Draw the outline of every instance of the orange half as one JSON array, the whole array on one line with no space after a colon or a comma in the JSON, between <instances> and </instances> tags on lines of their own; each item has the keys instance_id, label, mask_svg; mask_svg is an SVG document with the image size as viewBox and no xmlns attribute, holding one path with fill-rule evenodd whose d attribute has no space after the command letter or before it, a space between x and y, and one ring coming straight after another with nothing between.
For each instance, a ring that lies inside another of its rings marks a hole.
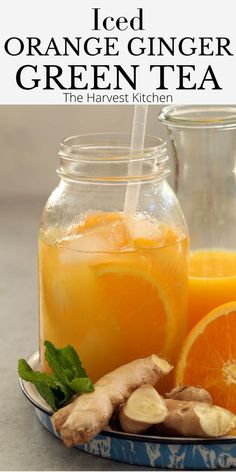
<instances>
[{"instance_id":1,"label":"orange half","mask_svg":"<svg viewBox=\"0 0 236 472\"><path fill-rule=\"evenodd\" d=\"M236 301L227 303L216 308L203 318L191 331L188 335L183 345L177 365L175 381L176 385L199 385L208 390L212 396L214 403L230 410L236 413Z\"/></svg>"}]
</instances>

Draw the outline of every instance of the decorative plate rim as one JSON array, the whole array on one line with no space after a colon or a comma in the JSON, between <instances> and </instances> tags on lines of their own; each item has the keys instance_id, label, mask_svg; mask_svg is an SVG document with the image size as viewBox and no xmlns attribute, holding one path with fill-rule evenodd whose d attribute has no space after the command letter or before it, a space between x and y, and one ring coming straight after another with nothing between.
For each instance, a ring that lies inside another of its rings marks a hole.
<instances>
[{"instance_id":1,"label":"decorative plate rim","mask_svg":"<svg viewBox=\"0 0 236 472\"><path fill-rule=\"evenodd\" d=\"M214 443L221 444L227 444L236 443L236 436L230 436L218 438L195 438L173 437L169 437L146 435L139 434L139 435L118 431L114 431L110 429L101 431L100 435L114 437L122 439L135 441L146 442L158 443L179 444L210 444ZM30 393L27 387L30 382L23 381L19 376L19 381L21 389L23 393L27 399L35 408L39 410L46 415L51 417L54 413L48 407L48 409L39 403ZM35 367L39 359L39 351L35 351L30 357L27 361L31 366L31 367Z\"/></svg>"}]
</instances>

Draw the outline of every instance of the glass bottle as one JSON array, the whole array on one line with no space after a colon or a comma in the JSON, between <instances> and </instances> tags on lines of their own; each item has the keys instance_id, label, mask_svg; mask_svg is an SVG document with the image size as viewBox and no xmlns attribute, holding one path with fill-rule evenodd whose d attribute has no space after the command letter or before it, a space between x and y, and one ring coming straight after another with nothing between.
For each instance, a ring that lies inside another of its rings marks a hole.
<instances>
[{"instance_id":1,"label":"glass bottle","mask_svg":"<svg viewBox=\"0 0 236 472\"><path fill-rule=\"evenodd\" d=\"M165 179L169 175L165 142L155 137L147 137L143 151L130 155L130 136L119 134L97 134L71 137L64 140L60 148L60 166L58 172L61 181L49 198L43 212L39 240L40 335L41 367L47 369L43 353L43 343L46 338L59 347L71 344L78 352L85 367L93 381L118 366L133 359L155 353L165 356L172 362L186 333L187 307L187 270L188 234L183 214L176 197ZM135 213L124 211L127 184L138 190L138 203ZM142 163L139 176L134 173L136 160Z\"/></svg>"},{"instance_id":2,"label":"glass bottle","mask_svg":"<svg viewBox=\"0 0 236 472\"><path fill-rule=\"evenodd\" d=\"M193 327L201 318L214 308L226 302L236 300L236 155L236 106L171 106L164 109L159 118L168 130L175 168L175 181L174 188L181 204L189 227L190 239L189 316L189 328Z\"/></svg>"}]
</instances>

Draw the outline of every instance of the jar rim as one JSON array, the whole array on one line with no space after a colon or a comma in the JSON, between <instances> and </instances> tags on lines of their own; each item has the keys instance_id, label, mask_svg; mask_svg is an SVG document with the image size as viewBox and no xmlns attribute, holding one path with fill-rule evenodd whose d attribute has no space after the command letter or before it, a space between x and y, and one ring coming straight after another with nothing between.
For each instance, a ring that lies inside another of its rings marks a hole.
<instances>
[{"instance_id":1,"label":"jar rim","mask_svg":"<svg viewBox=\"0 0 236 472\"><path fill-rule=\"evenodd\" d=\"M232 129L236 128L236 105L179 105L175 106L171 105L164 108L158 117L161 122L169 126L178 127L201 128L209 128Z\"/></svg>"},{"instance_id":2,"label":"jar rim","mask_svg":"<svg viewBox=\"0 0 236 472\"><path fill-rule=\"evenodd\" d=\"M131 160L129 161L144 160L153 156L160 157L166 153L166 141L165 141L158 137L150 135L146 135L143 149L130 150L131 134L129 133L116 133L108 132L106 133L91 133L76 135L64 138L60 144L59 155L65 159L71 160L92 162L93 161L110 162Z\"/></svg>"}]
</instances>

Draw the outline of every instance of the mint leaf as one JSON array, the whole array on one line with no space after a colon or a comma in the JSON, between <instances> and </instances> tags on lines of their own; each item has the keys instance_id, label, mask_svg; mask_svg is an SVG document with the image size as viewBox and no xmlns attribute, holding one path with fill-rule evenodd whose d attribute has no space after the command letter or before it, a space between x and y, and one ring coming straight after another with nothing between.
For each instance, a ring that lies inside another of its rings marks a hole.
<instances>
[{"instance_id":1,"label":"mint leaf","mask_svg":"<svg viewBox=\"0 0 236 472\"><path fill-rule=\"evenodd\" d=\"M51 407L55 411L68 401L72 394L70 389L67 386L60 382L58 380L54 375L50 374L43 373L38 371L33 371L29 364L23 359L18 360L18 373L21 378L26 381L29 381L34 384L36 388L42 397Z\"/></svg>"},{"instance_id":2,"label":"mint leaf","mask_svg":"<svg viewBox=\"0 0 236 472\"><path fill-rule=\"evenodd\" d=\"M73 391L74 392L80 394L85 393L89 393L95 390L92 383L90 379L88 378L75 378L70 382L71 388Z\"/></svg>"},{"instance_id":3,"label":"mint leaf","mask_svg":"<svg viewBox=\"0 0 236 472\"><path fill-rule=\"evenodd\" d=\"M51 342L47 341L44 342L45 350L45 358L52 370L54 374L57 378L58 379L65 384L67 384L68 379L71 375L71 367L70 362L68 362L66 358L64 358L61 352L61 349L57 349Z\"/></svg>"},{"instance_id":4,"label":"mint leaf","mask_svg":"<svg viewBox=\"0 0 236 472\"><path fill-rule=\"evenodd\" d=\"M94 391L92 383L89 378L83 366L77 353L72 346L69 345L63 348L59 349L54 346L50 341L44 341L45 349L45 357L49 365L53 371L58 380L64 383L75 393L81 393L90 392Z\"/></svg>"},{"instance_id":5,"label":"mint leaf","mask_svg":"<svg viewBox=\"0 0 236 472\"><path fill-rule=\"evenodd\" d=\"M52 389L54 388L48 386L46 383L38 381L32 381L42 398L50 405L53 410L53 411L57 411L63 404L65 399L64 400L63 393L59 391L61 390L59 389Z\"/></svg>"},{"instance_id":6,"label":"mint leaf","mask_svg":"<svg viewBox=\"0 0 236 472\"><path fill-rule=\"evenodd\" d=\"M23 359L19 359L18 362L18 372L20 377L26 381L28 381L32 382L32 380L42 382L48 383L48 385L52 385L54 384L54 380L52 376L48 374L37 371L33 371L29 364Z\"/></svg>"},{"instance_id":7,"label":"mint leaf","mask_svg":"<svg viewBox=\"0 0 236 472\"><path fill-rule=\"evenodd\" d=\"M79 357L77 353L74 348L70 345L68 345L60 350L61 352L62 357L67 360L70 364L76 377L88 377L87 373L83 367Z\"/></svg>"},{"instance_id":8,"label":"mint leaf","mask_svg":"<svg viewBox=\"0 0 236 472\"><path fill-rule=\"evenodd\" d=\"M33 383L40 394L51 407L55 411L65 405L71 398L75 394L91 393L94 389L93 385L86 372L75 349L69 345L63 348L57 348L49 341L45 341L45 358L52 370L51 374L44 373L37 371L33 371L29 364L23 359L18 360L18 372L20 377L24 380Z\"/></svg>"}]
</instances>

